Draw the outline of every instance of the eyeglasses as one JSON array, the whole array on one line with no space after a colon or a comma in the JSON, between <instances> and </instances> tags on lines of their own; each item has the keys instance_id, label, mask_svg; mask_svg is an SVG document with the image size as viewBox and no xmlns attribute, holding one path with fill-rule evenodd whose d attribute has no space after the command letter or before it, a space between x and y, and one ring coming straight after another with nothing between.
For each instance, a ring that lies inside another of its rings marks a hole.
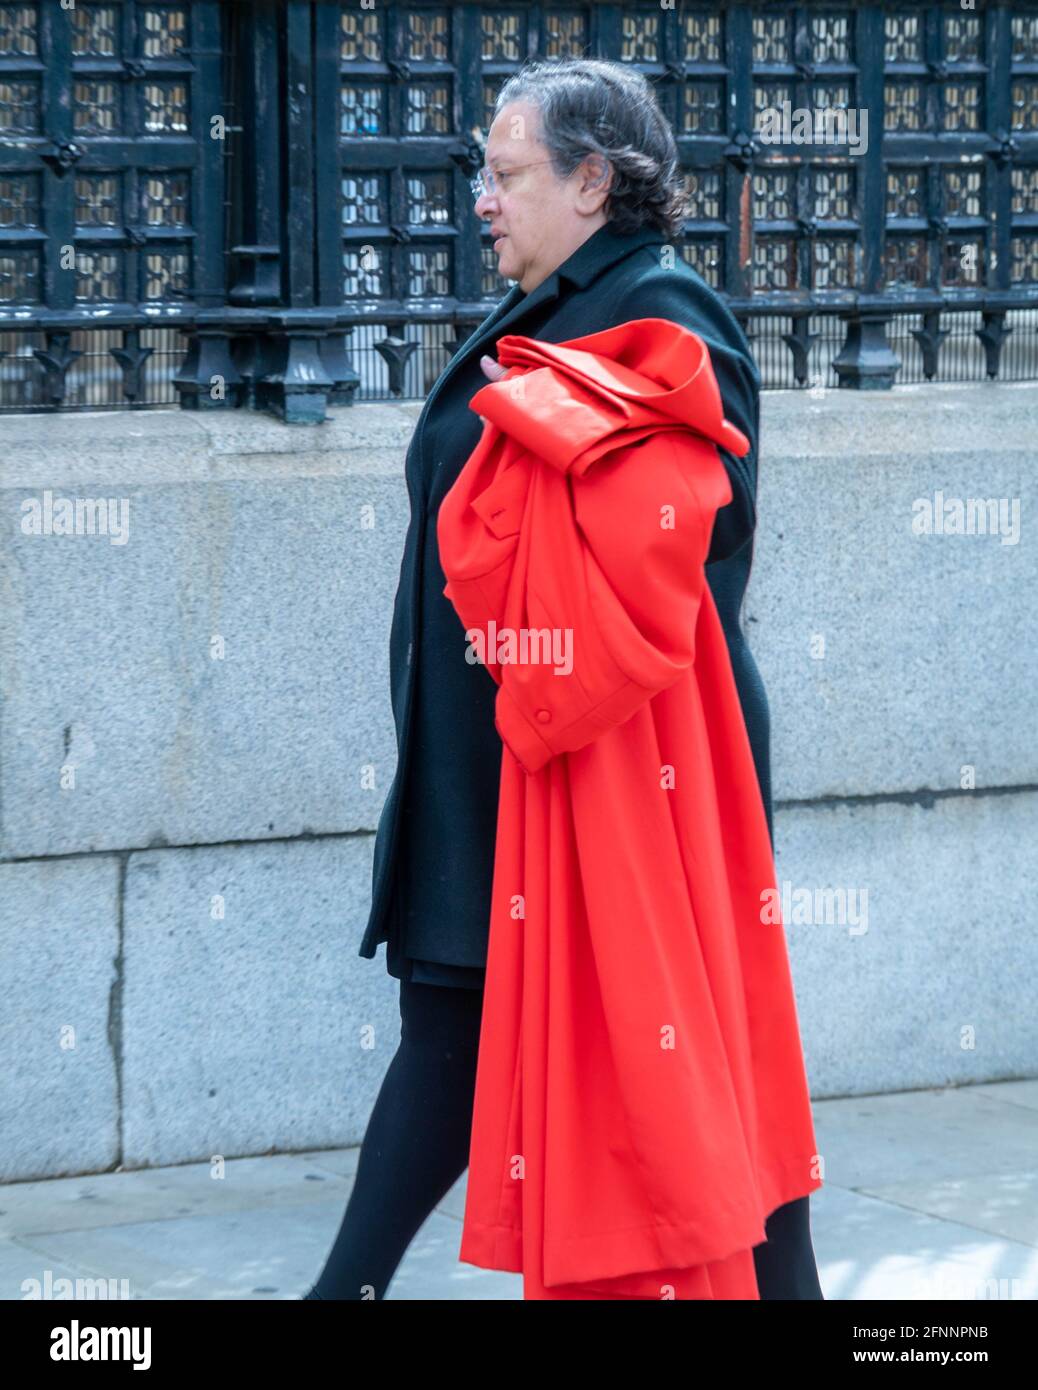
<instances>
[{"instance_id":1,"label":"eyeglasses","mask_svg":"<svg viewBox=\"0 0 1038 1390\"><path fill-rule=\"evenodd\" d=\"M470 186L475 201L487 194L493 196L499 189L503 190L502 180L523 169L551 163L551 160L538 161L504 170L499 170L496 175L494 171L484 166L470 182Z\"/></svg>"}]
</instances>

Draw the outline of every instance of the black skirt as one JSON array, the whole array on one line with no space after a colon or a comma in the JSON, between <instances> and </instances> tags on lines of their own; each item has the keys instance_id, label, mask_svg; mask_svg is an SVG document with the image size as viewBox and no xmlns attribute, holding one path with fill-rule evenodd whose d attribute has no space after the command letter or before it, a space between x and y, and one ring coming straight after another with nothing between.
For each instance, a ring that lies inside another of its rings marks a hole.
<instances>
[{"instance_id":1,"label":"black skirt","mask_svg":"<svg viewBox=\"0 0 1038 1390\"><path fill-rule=\"evenodd\" d=\"M485 986L485 964L462 964L434 958L443 948L437 937L435 923L446 920L443 898L443 875L438 873L434 864L415 857L413 843L405 833L392 873L386 945L386 965L388 973L395 978L418 983L483 990ZM433 949L426 956L415 949L413 934L408 941L408 926L414 931L416 923L421 923ZM436 893L414 891L422 883L435 885L440 894L438 909L429 901ZM469 901L471 894L463 894L463 880L459 877L455 885L459 896ZM486 895L485 912L489 917L489 894Z\"/></svg>"}]
</instances>

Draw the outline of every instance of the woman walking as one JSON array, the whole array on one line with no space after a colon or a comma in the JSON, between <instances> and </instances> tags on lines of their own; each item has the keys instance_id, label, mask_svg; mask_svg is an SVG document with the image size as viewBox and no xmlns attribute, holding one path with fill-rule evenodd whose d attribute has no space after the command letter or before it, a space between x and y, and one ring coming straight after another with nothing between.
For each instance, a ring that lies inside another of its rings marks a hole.
<instances>
[{"instance_id":1,"label":"woman walking","mask_svg":"<svg viewBox=\"0 0 1038 1390\"><path fill-rule=\"evenodd\" d=\"M674 244L680 235L683 198L675 142L647 80L623 65L589 60L529 64L501 89L486 146L484 171L473 181L477 216L489 222L500 271L515 287L453 357L429 394L408 453L405 470L412 510L391 632L391 686L400 757L376 837L372 909L359 954L370 959L385 940L388 970L400 980L401 1044L387 1071L361 1147L354 1189L325 1265L306 1298L347 1300L384 1297L394 1271L420 1226L468 1165L480 1035L501 774L501 738L495 725L496 686L485 670L465 659L458 614L448 597L437 545L438 508L481 438L481 420L468 406L477 391L503 374L490 355L501 336L518 334L546 343L562 343L646 318L667 320L694 332L707 346L726 418L750 444L743 456L720 449L732 500L718 511L704 569L724 634L770 835L772 829L766 696L738 621L753 554L759 379L743 334L723 303L684 262ZM752 1259L760 1298L822 1298L811 1244L807 1195L771 1210Z\"/></svg>"}]
</instances>

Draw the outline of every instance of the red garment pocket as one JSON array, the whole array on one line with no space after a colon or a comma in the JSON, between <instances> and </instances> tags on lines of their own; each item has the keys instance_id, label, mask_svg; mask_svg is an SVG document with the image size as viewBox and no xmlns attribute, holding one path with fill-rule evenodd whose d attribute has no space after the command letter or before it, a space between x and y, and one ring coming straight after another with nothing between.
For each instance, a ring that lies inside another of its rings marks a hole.
<instances>
[{"instance_id":1,"label":"red garment pocket","mask_svg":"<svg viewBox=\"0 0 1038 1390\"><path fill-rule=\"evenodd\" d=\"M472 508L495 537L504 538L519 532L529 485L530 470L525 459L515 461L502 471L488 487L471 501Z\"/></svg>"}]
</instances>

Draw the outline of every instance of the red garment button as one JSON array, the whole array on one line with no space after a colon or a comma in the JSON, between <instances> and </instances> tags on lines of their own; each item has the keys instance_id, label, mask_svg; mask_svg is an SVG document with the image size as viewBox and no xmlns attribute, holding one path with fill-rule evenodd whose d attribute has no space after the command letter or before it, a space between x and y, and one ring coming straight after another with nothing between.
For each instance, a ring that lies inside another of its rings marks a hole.
<instances>
[{"instance_id":1,"label":"red garment button","mask_svg":"<svg viewBox=\"0 0 1038 1390\"><path fill-rule=\"evenodd\" d=\"M536 711L536 717L540 722L545 723L550 721L551 715L549 711L545 709L540 709Z\"/></svg>"}]
</instances>

